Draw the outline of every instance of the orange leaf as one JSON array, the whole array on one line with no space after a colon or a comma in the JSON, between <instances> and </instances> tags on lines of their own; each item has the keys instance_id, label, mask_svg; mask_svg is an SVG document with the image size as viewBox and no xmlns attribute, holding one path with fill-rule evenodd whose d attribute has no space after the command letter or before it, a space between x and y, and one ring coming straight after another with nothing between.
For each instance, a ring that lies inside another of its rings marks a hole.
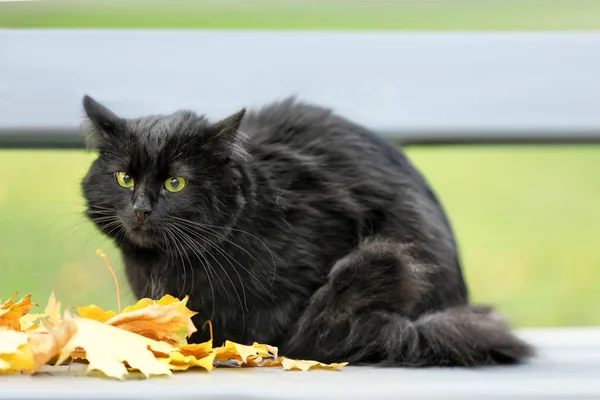
<instances>
[{"instance_id":1,"label":"orange leaf","mask_svg":"<svg viewBox=\"0 0 600 400\"><path fill-rule=\"evenodd\" d=\"M135 305L126 307L119 315L110 310L106 311L95 305L75 308L80 317L99 321L143 336L151 339L183 344L187 343L187 338L197 330L191 319L197 313L190 310L186 307L188 296L181 301L170 295L167 295L158 300L146 298L139 300Z\"/></svg>"},{"instance_id":2,"label":"orange leaf","mask_svg":"<svg viewBox=\"0 0 600 400\"><path fill-rule=\"evenodd\" d=\"M212 347L212 341L202 343L198 344L183 344L178 346L178 350L185 356L193 356L197 358L202 358L215 351Z\"/></svg>"},{"instance_id":3,"label":"orange leaf","mask_svg":"<svg viewBox=\"0 0 600 400\"><path fill-rule=\"evenodd\" d=\"M44 313L38 314L27 314L20 317L19 322L21 331L26 332L32 332L36 331L41 332L48 332L45 328L34 321L41 321L46 318L50 324L60 323L61 319L61 311L62 311L60 302L57 302L53 293L51 293L47 306L45 308Z\"/></svg>"},{"instance_id":4,"label":"orange leaf","mask_svg":"<svg viewBox=\"0 0 600 400\"><path fill-rule=\"evenodd\" d=\"M73 360L80 359L85 360L86 356L86 353L84 349L80 347L76 347L71 353L70 356Z\"/></svg>"},{"instance_id":5,"label":"orange leaf","mask_svg":"<svg viewBox=\"0 0 600 400\"><path fill-rule=\"evenodd\" d=\"M171 296L166 296L156 302L148 299L142 299L135 305L124 309L122 313L115 316L106 321L107 324L136 333L148 338L184 344L189 336L197 330L191 319L197 313L190 310L186 307L188 297L180 301Z\"/></svg>"},{"instance_id":6,"label":"orange leaf","mask_svg":"<svg viewBox=\"0 0 600 400\"><path fill-rule=\"evenodd\" d=\"M273 367L281 367L282 365L281 358L277 359L272 359L262 360L264 361L256 366L264 368Z\"/></svg>"},{"instance_id":7,"label":"orange leaf","mask_svg":"<svg viewBox=\"0 0 600 400\"><path fill-rule=\"evenodd\" d=\"M20 324L19 319L30 311L33 304L31 302L31 294L24 296L21 300L14 304L13 301L19 293L15 292L0 308L0 327L4 327L13 330L20 330Z\"/></svg>"}]
</instances>

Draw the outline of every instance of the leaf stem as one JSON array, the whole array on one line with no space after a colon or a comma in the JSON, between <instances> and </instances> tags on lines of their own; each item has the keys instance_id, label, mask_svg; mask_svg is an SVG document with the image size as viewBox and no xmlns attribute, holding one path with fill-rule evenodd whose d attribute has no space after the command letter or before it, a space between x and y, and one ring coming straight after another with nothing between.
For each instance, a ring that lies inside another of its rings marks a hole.
<instances>
[{"instance_id":1,"label":"leaf stem","mask_svg":"<svg viewBox=\"0 0 600 400\"><path fill-rule=\"evenodd\" d=\"M212 324L210 320L208 320L203 324L202 329L205 329L206 325L209 325L210 340L212 343L213 339L213 329Z\"/></svg>"},{"instance_id":2,"label":"leaf stem","mask_svg":"<svg viewBox=\"0 0 600 400\"><path fill-rule=\"evenodd\" d=\"M97 249L96 254L100 257L104 259L106 266L111 274L115 283L117 300L118 309L118 313L121 313L121 301L120 290L117 278L115 273L109 262L108 257L103 253L101 249Z\"/></svg>"}]
</instances>

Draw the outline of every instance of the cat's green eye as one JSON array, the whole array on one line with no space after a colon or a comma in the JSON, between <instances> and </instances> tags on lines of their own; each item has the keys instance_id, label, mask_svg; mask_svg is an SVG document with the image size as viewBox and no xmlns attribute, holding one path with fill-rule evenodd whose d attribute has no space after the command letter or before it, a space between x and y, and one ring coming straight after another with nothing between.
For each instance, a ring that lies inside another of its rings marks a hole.
<instances>
[{"instance_id":1,"label":"cat's green eye","mask_svg":"<svg viewBox=\"0 0 600 400\"><path fill-rule=\"evenodd\" d=\"M185 178L181 177L171 177L165 181L165 187L168 191L173 192L178 192L182 190L185 186L186 182Z\"/></svg>"},{"instance_id":2,"label":"cat's green eye","mask_svg":"<svg viewBox=\"0 0 600 400\"><path fill-rule=\"evenodd\" d=\"M133 187L134 183L133 179L130 175L125 172L120 171L122 172L117 172L115 175L117 182L119 185L125 188L129 188Z\"/></svg>"}]
</instances>

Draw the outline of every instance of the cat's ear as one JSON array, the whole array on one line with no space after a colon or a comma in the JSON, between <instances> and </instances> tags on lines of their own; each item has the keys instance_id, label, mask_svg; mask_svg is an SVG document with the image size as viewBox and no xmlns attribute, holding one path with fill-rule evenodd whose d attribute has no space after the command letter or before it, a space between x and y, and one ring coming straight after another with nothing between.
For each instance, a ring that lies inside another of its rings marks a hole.
<instances>
[{"instance_id":1,"label":"cat's ear","mask_svg":"<svg viewBox=\"0 0 600 400\"><path fill-rule=\"evenodd\" d=\"M244 108L239 111L229 116L217 123L213 125L213 129L217 132L217 136L224 140L233 140L238 133L242 120L246 113L246 109Z\"/></svg>"},{"instance_id":2,"label":"cat's ear","mask_svg":"<svg viewBox=\"0 0 600 400\"><path fill-rule=\"evenodd\" d=\"M239 111L212 125L210 130L215 133L209 140L219 154L223 155L229 158L246 158L247 154L245 150L246 135L240 131L240 126L247 110L244 108Z\"/></svg>"},{"instance_id":3,"label":"cat's ear","mask_svg":"<svg viewBox=\"0 0 600 400\"><path fill-rule=\"evenodd\" d=\"M84 125L84 129L86 134L88 143L93 147L101 147L109 143L118 135L119 127L122 123L122 119L105 106L86 94L83 98L83 106L87 116L87 120Z\"/></svg>"}]
</instances>

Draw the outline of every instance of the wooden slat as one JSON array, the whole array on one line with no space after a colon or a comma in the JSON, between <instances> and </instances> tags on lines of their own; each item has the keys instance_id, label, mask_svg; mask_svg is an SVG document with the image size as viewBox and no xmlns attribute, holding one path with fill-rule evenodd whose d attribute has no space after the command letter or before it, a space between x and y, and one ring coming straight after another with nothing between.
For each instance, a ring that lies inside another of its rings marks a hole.
<instances>
[{"instance_id":1,"label":"wooden slat","mask_svg":"<svg viewBox=\"0 0 600 400\"><path fill-rule=\"evenodd\" d=\"M573 142L600 142L600 50L600 33L379 33L108 30L5 30L0 31L0 147L80 147L82 143L78 128L82 117L81 98L84 93L90 94L126 117L150 113L167 113L179 108L188 108L218 119L244 106L258 106L290 95L327 106L397 141L407 144Z\"/></svg>"}]
</instances>

